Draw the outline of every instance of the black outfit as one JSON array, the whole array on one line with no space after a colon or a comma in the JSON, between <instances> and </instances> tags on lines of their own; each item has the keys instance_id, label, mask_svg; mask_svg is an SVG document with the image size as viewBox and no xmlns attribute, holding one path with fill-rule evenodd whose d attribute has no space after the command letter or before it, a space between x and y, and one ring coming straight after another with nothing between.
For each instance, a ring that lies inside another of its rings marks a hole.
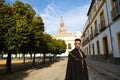
<instances>
[{"instance_id":1,"label":"black outfit","mask_svg":"<svg viewBox=\"0 0 120 80\"><path fill-rule=\"evenodd\" d=\"M75 48L76 49L74 49L70 52L68 56L68 60L66 72L65 80L89 80L88 75L87 67L85 59L86 57L82 50L77 51L79 50ZM82 53L82 56L79 54Z\"/></svg>"}]
</instances>

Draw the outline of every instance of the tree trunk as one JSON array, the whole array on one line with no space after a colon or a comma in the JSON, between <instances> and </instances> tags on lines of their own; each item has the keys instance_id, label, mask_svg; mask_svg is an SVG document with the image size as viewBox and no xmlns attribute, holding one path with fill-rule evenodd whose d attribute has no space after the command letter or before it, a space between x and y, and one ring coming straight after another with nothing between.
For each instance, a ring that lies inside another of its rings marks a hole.
<instances>
[{"instance_id":1,"label":"tree trunk","mask_svg":"<svg viewBox=\"0 0 120 80\"><path fill-rule=\"evenodd\" d=\"M30 53L30 59L32 59L32 53Z\"/></svg>"},{"instance_id":2,"label":"tree trunk","mask_svg":"<svg viewBox=\"0 0 120 80\"><path fill-rule=\"evenodd\" d=\"M3 54L2 52L1 57L3 59L4 52Z\"/></svg>"},{"instance_id":3,"label":"tree trunk","mask_svg":"<svg viewBox=\"0 0 120 80\"><path fill-rule=\"evenodd\" d=\"M23 63L25 63L25 52L23 55Z\"/></svg>"},{"instance_id":4,"label":"tree trunk","mask_svg":"<svg viewBox=\"0 0 120 80\"><path fill-rule=\"evenodd\" d=\"M54 54L54 60L58 59L56 58L56 54Z\"/></svg>"},{"instance_id":5,"label":"tree trunk","mask_svg":"<svg viewBox=\"0 0 120 80\"><path fill-rule=\"evenodd\" d=\"M45 62L46 54L44 52L43 57L43 64L45 64Z\"/></svg>"},{"instance_id":6,"label":"tree trunk","mask_svg":"<svg viewBox=\"0 0 120 80\"><path fill-rule=\"evenodd\" d=\"M15 54L15 58L17 58L17 54Z\"/></svg>"},{"instance_id":7,"label":"tree trunk","mask_svg":"<svg viewBox=\"0 0 120 80\"><path fill-rule=\"evenodd\" d=\"M50 52L49 57L49 61L52 61L52 57Z\"/></svg>"},{"instance_id":8,"label":"tree trunk","mask_svg":"<svg viewBox=\"0 0 120 80\"><path fill-rule=\"evenodd\" d=\"M40 54L40 60L42 57L40 52Z\"/></svg>"},{"instance_id":9,"label":"tree trunk","mask_svg":"<svg viewBox=\"0 0 120 80\"><path fill-rule=\"evenodd\" d=\"M35 66L35 54L34 52L33 62L33 66Z\"/></svg>"},{"instance_id":10,"label":"tree trunk","mask_svg":"<svg viewBox=\"0 0 120 80\"><path fill-rule=\"evenodd\" d=\"M19 60L20 58L20 52L19 54Z\"/></svg>"},{"instance_id":11,"label":"tree trunk","mask_svg":"<svg viewBox=\"0 0 120 80\"><path fill-rule=\"evenodd\" d=\"M7 68L7 73L10 73L11 71L11 54L12 54L10 50L8 53L6 66Z\"/></svg>"}]
</instances>

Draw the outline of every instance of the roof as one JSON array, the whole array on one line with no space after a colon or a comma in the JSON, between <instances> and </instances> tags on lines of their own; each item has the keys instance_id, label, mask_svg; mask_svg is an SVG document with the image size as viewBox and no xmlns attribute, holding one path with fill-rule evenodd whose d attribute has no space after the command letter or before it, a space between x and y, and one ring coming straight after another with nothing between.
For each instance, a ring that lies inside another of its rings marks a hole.
<instances>
[{"instance_id":1,"label":"roof","mask_svg":"<svg viewBox=\"0 0 120 80\"><path fill-rule=\"evenodd\" d=\"M95 1L96 0L92 0L92 1L89 8L87 15L88 16L90 12Z\"/></svg>"}]
</instances>

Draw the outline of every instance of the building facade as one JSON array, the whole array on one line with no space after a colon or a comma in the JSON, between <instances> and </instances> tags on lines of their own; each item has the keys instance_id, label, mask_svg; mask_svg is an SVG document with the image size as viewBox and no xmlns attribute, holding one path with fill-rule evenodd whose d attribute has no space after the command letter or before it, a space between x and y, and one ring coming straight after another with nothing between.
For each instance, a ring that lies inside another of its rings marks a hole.
<instances>
[{"instance_id":1,"label":"building facade","mask_svg":"<svg viewBox=\"0 0 120 80\"><path fill-rule=\"evenodd\" d=\"M88 18L84 27L84 29L82 33L82 45L85 52L89 55L90 55L90 58L97 60L97 59L100 60L114 61L114 63L120 63L120 0L92 0L92 1L87 14Z\"/></svg>"},{"instance_id":2,"label":"building facade","mask_svg":"<svg viewBox=\"0 0 120 80\"><path fill-rule=\"evenodd\" d=\"M60 55L57 56L68 56L68 54L73 48L74 50L74 41L76 38L80 38L81 34L81 32L71 33L67 33L66 29L65 28L63 19L61 16L60 26L58 31L57 34L52 35L53 38L57 39L64 40L67 46L66 51L66 52Z\"/></svg>"}]
</instances>

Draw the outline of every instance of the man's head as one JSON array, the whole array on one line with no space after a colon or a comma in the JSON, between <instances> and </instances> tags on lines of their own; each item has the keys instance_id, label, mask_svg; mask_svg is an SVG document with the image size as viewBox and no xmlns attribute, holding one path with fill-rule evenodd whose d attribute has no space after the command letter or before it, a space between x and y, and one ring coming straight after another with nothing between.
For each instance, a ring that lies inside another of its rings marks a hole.
<instances>
[{"instance_id":1,"label":"man's head","mask_svg":"<svg viewBox=\"0 0 120 80\"><path fill-rule=\"evenodd\" d=\"M80 49L81 43L81 39L75 39L75 43L74 44L76 49Z\"/></svg>"}]
</instances>

